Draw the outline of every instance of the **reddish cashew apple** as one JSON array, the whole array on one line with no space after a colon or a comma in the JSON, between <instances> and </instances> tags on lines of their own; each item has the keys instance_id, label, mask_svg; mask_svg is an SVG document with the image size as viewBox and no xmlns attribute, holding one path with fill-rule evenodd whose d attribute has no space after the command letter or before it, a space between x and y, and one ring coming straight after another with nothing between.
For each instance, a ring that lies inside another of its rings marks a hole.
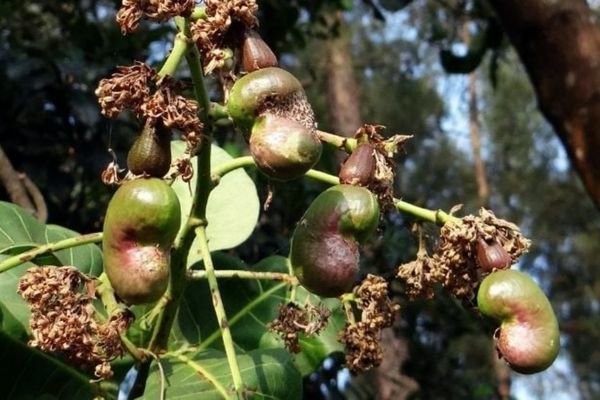
<instances>
[{"instance_id":1,"label":"reddish cashew apple","mask_svg":"<svg viewBox=\"0 0 600 400\"><path fill-rule=\"evenodd\" d=\"M536 373L544 370L552 364L558 355L560 344L558 323L550 303L542 291L528 275L515 270L505 270L492 273L483 280L479 289L477 299L479 309L485 315L502 322L495 335L497 348L501 357L506 360L513 370L526 374Z\"/></svg>"},{"instance_id":2,"label":"reddish cashew apple","mask_svg":"<svg viewBox=\"0 0 600 400\"><path fill-rule=\"evenodd\" d=\"M126 303L133 304L149 303L158 300L165 291L168 283L170 270L170 248L180 227L180 207L178 199L173 190L161 179L152 178L127 181L116 191L108 206L103 229L103 243L104 269L116 294Z\"/></svg>"},{"instance_id":3,"label":"reddish cashew apple","mask_svg":"<svg viewBox=\"0 0 600 400\"><path fill-rule=\"evenodd\" d=\"M357 278L359 267L359 244L367 240L374 232L378 226L380 212L377 199L368 189L350 185L337 185L320 194L312 203L298 224L293 235L290 253L290 261L301 284L312 293L324 297L335 297L349 291Z\"/></svg>"}]
</instances>

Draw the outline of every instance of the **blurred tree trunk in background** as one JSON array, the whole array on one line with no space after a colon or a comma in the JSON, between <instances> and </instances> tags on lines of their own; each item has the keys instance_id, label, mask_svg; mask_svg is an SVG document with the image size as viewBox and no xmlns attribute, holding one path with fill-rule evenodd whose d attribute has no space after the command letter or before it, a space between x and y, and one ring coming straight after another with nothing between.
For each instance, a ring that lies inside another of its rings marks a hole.
<instances>
[{"instance_id":1,"label":"blurred tree trunk in background","mask_svg":"<svg viewBox=\"0 0 600 400\"><path fill-rule=\"evenodd\" d=\"M362 125L357 83L354 71L351 49L351 35L344 27L345 23L341 12L337 12L329 16L332 24L339 24L339 35L326 40L324 52L327 58L326 68L327 82L327 97L331 119L332 130L336 133L345 136L352 136L357 129Z\"/></svg>"},{"instance_id":2,"label":"blurred tree trunk in background","mask_svg":"<svg viewBox=\"0 0 600 400\"><path fill-rule=\"evenodd\" d=\"M597 150L600 146L600 27L597 23L597 18L585 0L556 1L538 0L490 0L492 5L526 68L536 92L540 109L553 126L566 148L573 165L580 175L587 190L595 201L596 205L600 207L600 159L597 155Z\"/></svg>"}]
</instances>

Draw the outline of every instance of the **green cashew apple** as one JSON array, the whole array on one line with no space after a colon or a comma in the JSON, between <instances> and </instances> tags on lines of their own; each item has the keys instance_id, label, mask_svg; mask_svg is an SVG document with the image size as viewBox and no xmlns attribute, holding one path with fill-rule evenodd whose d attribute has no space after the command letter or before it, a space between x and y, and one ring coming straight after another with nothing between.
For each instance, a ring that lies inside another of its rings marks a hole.
<instances>
[{"instance_id":1,"label":"green cashew apple","mask_svg":"<svg viewBox=\"0 0 600 400\"><path fill-rule=\"evenodd\" d=\"M291 180L301 176L318 162L322 151L322 145L317 135L314 113L298 80L288 72L278 67L268 67L253 71L237 80L228 95L227 108L229 114L238 128L250 136L250 150L259 170L271 178L282 180Z\"/></svg>"},{"instance_id":2,"label":"green cashew apple","mask_svg":"<svg viewBox=\"0 0 600 400\"><path fill-rule=\"evenodd\" d=\"M250 138L250 149L258 168L271 178L285 181L301 176L319 160L321 153L321 143L315 135L307 134L306 128L294 120L271 114L266 114L256 119Z\"/></svg>"},{"instance_id":3,"label":"green cashew apple","mask_svg":"<svg viewBox=\"0 0 600 400\"><path fill-rule=\"evenodd\" d=\"M321 193L312 203L298 224L293 234L289 258L295 274L303 286L312 293L324 297L336 297L349 291L356 280L359 270L359 245L367 240L375 231L379 223L380 210L377 198L368 190L361 187L341 184L333 187Z\"/></svg>"},{"instance_id":4,"label":"green cashew apple","mask_svg":"<svg viewBox=\"0 0 600 400\"><path fill-rule=\"evenodd\" d=\"M544 293L528 275L518 271L509 269L491 273L482 282L478 292L477 299L478 307L482 314L498 320L501 324L495 335L497 348L500 356L505 359L513 370L526 374L536 373L545 370L555 361L559 351L560 343L558 323L550 303Z\"/></svg>"},{"instance_id":5,"label":"green cashew apple","mask_svg":"<svg viewBox=\"0 0 600 400\"><path fill-rule=\"evenodd\" d=\"M154 302L160 298L167 288L170 272L170 249L180 227L180 208L179 201L174 191L161 179L151 178L127 181L116 191L108 206L103 227L103 243L104 269L117 296L128 304L138 304Z\"/></svg>"}]
</instances>

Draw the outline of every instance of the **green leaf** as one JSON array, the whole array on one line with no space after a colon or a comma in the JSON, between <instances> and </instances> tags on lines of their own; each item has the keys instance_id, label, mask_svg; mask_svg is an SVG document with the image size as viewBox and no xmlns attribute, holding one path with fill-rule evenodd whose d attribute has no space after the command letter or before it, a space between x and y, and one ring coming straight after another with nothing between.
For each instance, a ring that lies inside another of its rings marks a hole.
<instances>
[{"instance_id":1,"label":"green leaf","mask_svg":"<svg viewBox=\"0 0 600 400\"><path fill-rule=\"evenodd\" d=\"M0 332L0 358L5 361L0 362L0 383L3 399L35 400L40 399L90 399L100 395L107 399L116 398L116 385L91 383L89 377L56 359L13 339L5 333Z\"/></svg>"},{"instance_id":2,"label":"green leaf","mask_svg":"<svg viewBox=\"0 0 600 400\"><path fill-rule=\"evenodd\" d=\"M24 339L29 329L29 322L30 312L27 304L16 291L19 278L24 274L26 270L34 266L32 263L27 263L0 274L0 310L2 313L2 319L1 330L14 337ZM0 255L0 262L9 257L4 255Z\"/></svg>"},{"instance_id":3,"label":"green leaf","mask_svg":"<svg viewBox=\"0 0 600 400\"><path fill-rule=\"evenodd\" d=\"M34 218L25 210L11 203L5 202L0 202L0 253L4 253L9 249L15 248L16 245L24 248L33 247L37 244L44 243L45 226Z\"/></svg>"},{"instance_id":4,"label":"green leaf","mask_svg":"<svg viewBox=\"0 0 600 400\"><path fill-rule=\"evenodd\" d=\"M247 351L259 348L283 348L283 342L279 337L267 329L267 325L277 317L279 305L287 302L288 284L265 280L259 281L235 279L219 279L219 285L234 340L238 347ZM210 292L205 281L196 281L189 284L183 298L171 339L174 346L183 343L220 348L221 344L219 328L211 304ZM312 305L322 302L333 312L326 329L315 337L301 337L300 341L302 352L294 356L297 365L303 375L308 374L316 369L327 356L344 349L337 339L338 333L343 327L345 319L338 300L332 299L322 300L298 286L296 296L298 303L303 304L308 297ZM279 256L268 257L254 266L249 267L236 258L219 253L213 253L213 260L217 269L240 269L256 271L287 272L287 258Z\"/></svg>"},{"instance_id":5,"label":"green leaf","mask_svg":"<svg viewBox=\"0 0 600 400\"><path fill-rule=\"evenodd\" d=\"M234 397L233 384L228 363L224 353L214 350L205 350L200 352L180 353L167 353L160 358L166 377L166 396L169 400L196 398L204 400L221 399ZM302 398L302 379L291 358L286 351L278 349L258 350L238 355L237 359L249 399L280 399L293 400ZM158 368L155 363L151 369L143 399L160 399L161 376Z\"/></svg>"},{"instance_id":6,"label":"green leaf","mask_svg":"<svg viewBox=\"0 0 600 400\"><path fill-rule=\"evenodd\" d=\"M98 277L103 272L102 256L102 252L99 246L92 244L88 244L58 251L53 253L59 261L60 265L71 265L77 267L81 272ZM45 234L46 238L46 243L51 243L81 235L79 233L57 225L47 225Z\"/></svg>"},{"instance_id":7,"label":"green leaf","mask_svg":"<svg viewBox=\"0 0 600 400\"><path fill-rule=\"evenodd\" d=\"M211 251L233 248L245 241L252 233L257 223L258 219L260 204L254 183L243 169L238 169L224 176L210 194L207 206L207 217L208 223L207 234ZM188 185L179 179L174 182L173 187L179 198L182 210L182 225L188 218L196 182L195 177ZM213 168L233 159L222 149L213 145L211 151L211 164ZM174 159L183 157L185 145L182 141L172 141L172 150ZM190 255L198 255L199 243L196 239L191 248ZM197 160L195 156L192 160L194 171L197 171ZM189 257L189 263L197 262L199 258Z\"/></svg>"},{"instance_id":8,"label":"green leaf","mask_svg":"<svg viewBox=\"0 0 600 400\"><path fill-rule=\"evenodd\" d=\"M36 220L24 209L11 203L0 202L0 254L17 255L36 247L77 236L80 233L55 225L46 225ZM100 248L93 244L87 244L39 256L31 262L37 265L73 265L85 273L97 276L102 272L102 254Z\"/></svg>"}]
</instances>

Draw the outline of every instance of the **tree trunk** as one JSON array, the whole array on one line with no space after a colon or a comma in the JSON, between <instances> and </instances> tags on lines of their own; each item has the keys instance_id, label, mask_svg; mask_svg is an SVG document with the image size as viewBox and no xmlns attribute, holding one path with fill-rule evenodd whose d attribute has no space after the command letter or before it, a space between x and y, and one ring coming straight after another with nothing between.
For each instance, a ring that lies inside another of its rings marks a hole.
<instances>
[{"instance_id":1,"label":"tree trunk","mask_svg":"<svg viewBox=\"0 0 600 400\"><path fill-rule=\"evenodd\" d=\"M600 159L596 152L600 145L600 28L597 24L595 15L584 0L557 1L553 0L490 0L506 32L525 66L536 92L540 109L552 125L562 141L575 168L580 175L587 190L595 202L600 208Z\"/></svg>"},{"instance_id":2,"label":"tree trunk","mask_svg":"<svg viewBox=\"0 0 600 400\"><path fill-rule=\"evenodd\" d=\"M481 133L479 117L477 82L477 74L476 71L469 74L468 81L468 100L469 126L471 146L473 155L475 175L478 193L479 205L487 208L489 200L489 187L485 169L485 165L481 156ZM462 34L464 42L468 46L471 40L468 23L466 23L463 28Z\"/></svg>"},{"instance_id":3,"label":"tree trunk","mask_svg":"<svg viewBox=\"0 0 600 400\"><path fill-rule=\"evenodd\" d=\"M336 22L342 26L338 36L327 41L325 45L325 53L327 57L326 74L327 72L327 98L329 106L331 120L332 130L337 134L345 136L352 136L358 128L362 126L362 122L360 110L360 102L358 94L358 89L353 67L353 61L351 51L350 34L343 27L344 22L342 14L338 12L331 18Z\"/></svg>"}]
</instances>

